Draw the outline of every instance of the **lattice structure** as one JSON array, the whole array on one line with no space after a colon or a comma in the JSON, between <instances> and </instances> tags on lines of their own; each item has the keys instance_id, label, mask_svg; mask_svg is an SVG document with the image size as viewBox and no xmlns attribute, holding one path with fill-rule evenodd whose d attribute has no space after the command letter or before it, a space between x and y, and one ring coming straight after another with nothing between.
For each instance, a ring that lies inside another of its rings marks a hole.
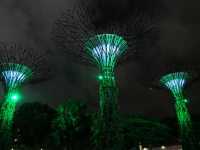
<instances>
[{"instance_id":1,"label":"lattice structure","mask_svg":"<svg viewBox=\"0 0 200 150\"><path fill-rule=\"evenodd\" d=\"M174 72L176 73L171 73L164 76L160 79L161 84L162 84L171 91L175 99L175 108L178 121L181 135L182 144L183 150L194 150L198 149L196 144L194 136L192 132L192 126L190 114L188 110L187 105L188 100L184 97L183 93L183 89L186 83L189 78L189 74L185 72Z\"/></svg>"}]
</instances>

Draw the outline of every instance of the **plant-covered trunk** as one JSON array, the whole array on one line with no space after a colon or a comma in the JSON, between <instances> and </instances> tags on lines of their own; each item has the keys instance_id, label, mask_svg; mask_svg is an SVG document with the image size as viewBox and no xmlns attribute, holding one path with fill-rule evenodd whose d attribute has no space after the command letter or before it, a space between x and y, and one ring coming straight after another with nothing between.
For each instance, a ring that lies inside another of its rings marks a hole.
<instances>
[{"instance_id":1,"label":"plant-covered trunk","mask_svg":"<svg viewBox=\"0 0 200 150\"><path fill-rule=\"evenodd\" d=\"M9 100L6 100L1 107L0 114L0 124L1 122L0 129L0 149L3 150L5 149L6 150L9 148L11 141L12 132L13 118L15 110L16 105L17 104Z\"/></svg>"},{"instance_id":2,"label":"plant-covered trunk","mask_svg":"<svg viewBox=\"0 0 200 150\"><path fill-rule=\"evenodd\" d=\"M182 98L180 99L177 98L175 104L176 112L179 125L181 138L181 142L183 150L196 150L198 149L198 145L196 140L195 139L195 135L193 133L192 128L192 124L191 119L187 106L187 100Z\"/></svg>"},{"instance_id":3,"label":"plant-covered trunk","mask_svg":"<svg viewBox=\"0 0 200 150\"><path fill-rule=\"evenodd\" d=\"M95 138L96 142L96 146L99 146L95 149L114 150L112 149L119 150L120 150L123 139L120 133L118 113L117 96L118 98L118 90L116 86L116 83L113 72L107 70L102 72L102 78L100 81L99 95L100 95L99 105L100 105L98 116L98 126L96 130L99 130L96 132L98 132Z\"/></svg>"}]
</instances>

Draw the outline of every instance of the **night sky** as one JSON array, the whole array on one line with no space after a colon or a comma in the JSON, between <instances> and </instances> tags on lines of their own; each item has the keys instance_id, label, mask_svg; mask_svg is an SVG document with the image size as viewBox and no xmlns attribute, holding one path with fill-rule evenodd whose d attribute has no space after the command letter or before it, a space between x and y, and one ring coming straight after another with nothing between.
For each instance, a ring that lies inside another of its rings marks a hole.
<instances>
[{"instance_id":1,"label":"night sky","mask_svg":"<svg viewBox=\"0 0 200 150\"><path fill-rule=\"evenodd\" d=\"M50 104L52 106L56 106L68 98L73 98L88 101L90 105L97 107L98 99L98 85L96 78L98 71L96 68L80 65L67 56L63 52L56 49L51 39L51 32L54 21L58 18L61 13L68 8L72 8L77 0L19 0L0 0L0 41L6 41L19 42L29 47L33 47L39 51L48 51L50 54L49 59L52 65L52 70L55 74L49 80L41 83L31 85L27 85L23 88L24 96L24 102L39 101ZM179 62L191 65L200 65L200 44L199 40L200 30L200 1L196 0L191 1L183 0L163 0L163 10L159 13L163 13L162 19L158 23L160 31L160 37L158 41L159 49L146 51L141 59L127 63L118 67L116 73L120 94L119 98L120 110L123 112L128 112L156 117L165 117L174 116L174 111L172 103L172 98L167 90L152 89L146 82L145 77L154 74L150 71L159 71L161 63L166 62L170 63ZM199 105L200 107L200 80L186 88L186 94L190 100L190 107L192 114L200 114ZM121 12L127 12L131 10L129 3L132 0L124 0L118 1L110 0L109 5L116 9L119 14L126 15ZM2 89L0 94L3 95Z\"/></svg>"}]
</instances>

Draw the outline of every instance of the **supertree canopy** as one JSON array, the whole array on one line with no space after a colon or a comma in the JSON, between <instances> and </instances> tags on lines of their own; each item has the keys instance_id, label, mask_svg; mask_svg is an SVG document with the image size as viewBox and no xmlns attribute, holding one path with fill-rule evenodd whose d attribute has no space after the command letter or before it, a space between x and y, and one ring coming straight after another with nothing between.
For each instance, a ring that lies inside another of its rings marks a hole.
<instances>
[{"instance_id":1,"label":"supertree canopy","mask_svg":"<svg viewBox=\"0 0 200 150\"><path fill-rule=\"evenodd\" d=\"M187 81L187 80L189 77L188 73L184 72L178 72L174 73L171 73L164 76L160 79L160 82L168 88L173 94L176 99L184 99L183 94L183 89Z\"/></svg>"},{"instance_id":2,"label":"supertree canopy","mask_svg":"<svg viewBox=\"0 0 200 150\"><path fill-rule=\"evenodd\" d=\"M177 116L180 129L181 137L182 144L183 150L187 150L191 149L192 150L196 150L198 146L196 143L194 136L192 132L192 127L191 118L188 110L187 105L188 100L184 97L183 93L183 89L186 83L189 78L189 74L186 72L174 72L176 73L171 73L163 76L160 80L161 84L165 86L165 87L169 89L175 98L175 104L176 114Z\"/></svg>"},{"instance_id":3,"label":"supertree canopy","mask_svg":"<svg viewBox=\"0 0 200 150\"><path fill-rule=\"evenodd\" d=\"M2 42L1 44L0 42L0 70L3 83L5 91L5 96L4 101L0 110L0 130L2 134L0 141L3 142L6 147L6 142L9 142L9 140L11 132L13 117L16 107L17 102L21 99L21 95L20 88L24 83L30 80L32 80L36 81L44 79L49 75L49 72L46 60L43 54L38 52L32 49L25 49L21 46L16 44L11 44ZM3 145L2 142L1 145Z\"/></svg>"},{"instance_id":4,"label":"supertree canopy","mask_svg":"<svg viewBox=\"0 0 200 150\"><path fill-rule=\"evenodd\" d=\"M99 24L98 17L96 19L89 6L84 3L80 4L62 14L55 23L53 30L53 39L57 47L69 54L75 59L81 62L93 65L98 66L100 73L98 77L100 86L99 89L99 115L96 125L93 129L94 134L93 138L97 149L120 149L119 142L120 144L123 138L119 134L118 124L119 124L117 112L118 112L118 103L117 105L118 89L116 85L114 71L115 73L115 67L120 63L140 56L139 51L155 46L155 42L158 35L157 28L153 19L145 15L137 15L131 16L127 19L124 19L120 22L113 21Z\"/></svg>"},{"instance_id":5,"label":"supertree canopy","mask_svg":"<svg viewBox=\"0 0 200 150\"><path fill-rule=\"evenodd\" d=\"M3 79L4 77L5 84L9 90L11 87L11 89L15 88L23 83L28 79L30 78L32 74L32 70L24 65L18 64L9 63L7 64L2 64L1 68Z\"/></svg>"},{"instance_id":6,"label":"supertree canopy","mask_svg":"<svg viewBox=\"0 0 200 150\"><path fill-rule=\"evenodd\" d=\"M87 41L85 45L85 49L90 56L94 58L95 61L98 65L102 71L106 69L111 70L109 71L113 72L115 66L118 58L127 48L127 42L121 37L117 35L113 34L100 34L91 38Z\"/></svg>"}]
</instances>

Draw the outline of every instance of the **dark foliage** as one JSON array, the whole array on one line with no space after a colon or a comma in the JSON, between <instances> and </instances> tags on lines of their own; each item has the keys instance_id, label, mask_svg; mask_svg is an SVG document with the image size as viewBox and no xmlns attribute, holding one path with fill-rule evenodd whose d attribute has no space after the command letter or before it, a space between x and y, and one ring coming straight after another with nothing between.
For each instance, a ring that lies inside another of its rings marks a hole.
<instances>
[{"instance_id":1,"label":"dark foliage","mask_svg":"<svg viewBox=\"0 0 200 150\"><path fill-rule=\"evenodd\" d=\"M18 139L16 143L16 145L24 145L35 148L46 147L47 147L48 142L51 130L51 123L55 115L55 110L48 106L49 105L38 103L39 102L36 102L32 103L26 103L20 106L20 108L16 111L14 119L13 133L14 131L13 137L14 139Z\"/></svg>"},{"instance_id":2,"label":"dark foliage","mask_svg":"<svg viewBox=\"0 0 200 150\"><path fill-rule=\"evenodd\" d=\"M149 118L140 117L132 115L127 116L127 115L122 118L122 124L123 132L125 140L125 144L126 149L129 149L134 146L136 147L140 144L144 145L154 147L152 146L157 146L169 144L172 144L167 142L171 141L169 140L174 138L174 136L171 127L167 126L167 125L162 123L158 120L153 119Z\"/></svg>"},{"instance_id":3,"label":"dark foliage","mask_svg":"<svg viewBox=\"0 0 200 150\"><path fill-rule=\"evenodd\" d=\"M52 134L52 141L54 149L59 149L61 150L67 148L68 150L89 149L90 125L90 115L88 111L87 105L83 102L70 99L64 103L60 105L57 109L57 114L53 121L52 126L53 127Z\"/></svg>"}]
</instances>

